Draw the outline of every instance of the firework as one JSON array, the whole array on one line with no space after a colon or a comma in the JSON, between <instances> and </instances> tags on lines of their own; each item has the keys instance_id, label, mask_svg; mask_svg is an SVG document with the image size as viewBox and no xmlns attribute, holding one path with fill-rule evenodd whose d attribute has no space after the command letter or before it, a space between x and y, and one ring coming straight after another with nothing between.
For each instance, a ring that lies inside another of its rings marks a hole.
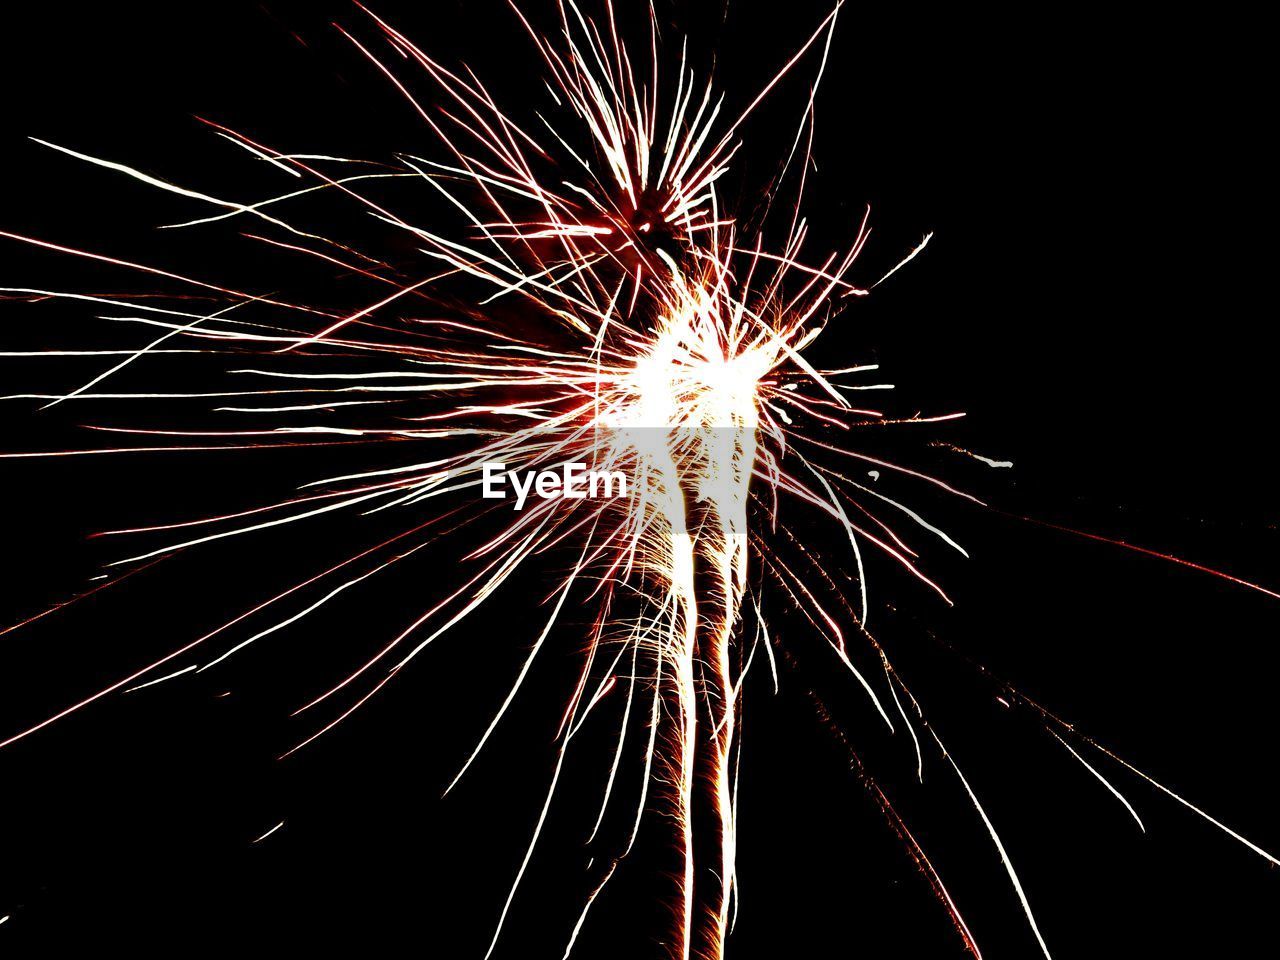
<instances>
[{"instance_id":1,"label":"firework","mask_svg":"<svg viewBox=\"0 0 1280 960\"><path fill-rule=\"evenodd\" d=\"M644 718L643 781L629 808L630 834L574 924L567 956L597 897L633 844L644 813L658 803L669 811L682 868L674 883L673 957L723 957L734 904L740 694L750 665L775 655L760 601L766 580L799 608L891 730L907 729L921 770L924 741L946 758L988 832L1045 956L1050 955L1018 875L977 795L869 629L865 553L881 553L946 601L944 590L920 567L911 537L932 537L963 555L963 547L914 509L859 480L846 464L904 474L976 503L945 480L875 457L830 436L896 421L857 402L876 366L817 364L807 356L831 319L874 287L851 276L869 233L865 218L851 226L848 247L809 260L803 198L815 99L840 11L838 5L740 111L725 112L712 83L697 80L682 47L673 76L665 75L656 15L641 46L628 46L611 4L598 19L566 0L553 41L516 8L544 70L552 108L532 122L506 111L472 72L441 63L371 12L367 28L344 33L440 140L439 157L402 156L394 167L283 151L213 122L210 129L299 182L289 192L246 203L219 198L63 146L45 145L219 210L182 228L236 217L255 222L255 239L361 276L379 291L356 310L300 303L32 237L3 236L190 286L217 303L211 310L179 297L132 302L116 297L24 288L11 295L80 299L155 334L142 350L122 351L102 373L72 390L35 397L48 404L129 397L208 399L220 410L280 419L274 428L221 431L137 430L165 450L340 443L414 452L390 465L313 480L292 497L239 512L114 533L168 532L165 545L118 560L113 577L202 544L343 511L396 511L411 518L403 532L267 599L218 628L5 741L9 744L106 695L212 667L438 541L442 526L475 523L459 582L354 670L297 711L332 711L290 754L340 723L528 566L565 553L572 559L549 594L549 612L513 685L450 786L464 775L503 719L574 595L591 600L592 622L573 695L563 709L556 765L529 843L488 945L494 950L551 808L569 747L598 704L617 689L625 704L592 838L613 802L632 717ZM806 68L811 86L777 183L795 184L783 231L724 211L716 185L732 167L748 118L787 74ZM856 568L856 595L825 602L822 574L789 560L777 527L783 501L817 512L846 537ZM189 350L223 357L236 380L256 385L168 394L112 394L106 382L141 357ZM412 278L308 219L304 203L317 194L338 195L415 244L426 265ZM402 181L439 196L458 221L455 230L399 214L376 188ZM877 798L976 957L979 948L937 872L882 791ZM1134 812L1119 790L1068 743L1073 728L1023 697L1093 776ZM481 496L498 467L526 477L514 507ZM570 479L574 468L623 480L615 497L585 495ZM1274 857L1192 807L1269 861ZM927 236L890 274L924 250ZM41 455L136 450L139 446ZM954 412L910 422L954 420Z\"/></svg>"}]
</instances>

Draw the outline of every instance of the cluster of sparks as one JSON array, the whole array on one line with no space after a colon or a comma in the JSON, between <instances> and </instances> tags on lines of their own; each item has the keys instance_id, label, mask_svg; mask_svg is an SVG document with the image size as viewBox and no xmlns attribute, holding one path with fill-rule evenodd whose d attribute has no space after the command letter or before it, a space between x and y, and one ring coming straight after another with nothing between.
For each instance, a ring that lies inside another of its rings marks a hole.
<instances>
[{"instance_id":1,"label":"cluster of sparks","mask_svg":"<svg viewBox=\"0 0 1280 960\"><path fill-rule=\"evenodd\" d=\"M436 527L475 504L487 462L532 469L579 461L632 478L625 499L532 499L468 551L469 573L358 668L300 709L347 700L302 746L350 715L434 642L466 620L518 571L558 550L572 556L518 676L453 784L476 759L509 708L573 595L590 598L593 623L578 679L562 719L555 772L488 949L492 953L547 818L570 744L599 702L623 697L615 752L591 838L618 797L619 769L633 731L646 771L633 800L630 835L587 900L565 949L567 957L599 893L630 850L646 809L665 807L683 867L675 881L671 957L719 959L734 915L739 697L756 652L777 676L760 594L766 578L802 611L890 728L908 730L923 774L923 743L932 743L958 777L996 848L1041 949L1049 955L1017 873L976 794L867 627L864 553L880 552L943 597L894 519L964 552L947 534L864 478L892 471L974 501L942 480L864 454L829 438L893 420L854 403L874 365L820 369L805 354L844 306L869 291L848 278L869 233L862 222L847 249L811 263L801 260L808 228L800 210L812 139L814 98L834 33L838 6L741 112L729 119L711 84L699 84L682 51L673 82L660 74L658 19L638 60L622 38L611 3L599 21L561 0L557 32L545 36L516 8L542 60L554 110L528 124L506 113L474 73L445 66L370 12L377 43L346 34L439 138L444 155L349 173L356 160L282 152L214 123L215 132L300 183L288 193L248 204L221 199L64 147L48 146L221 210L178 227L242 217L275 234L253 239L330 264L382 288L363 308L341 314L30 237L3 236L192 286L219 306L205 311L180 298L141 301L53 290L9 290L22 297L73 299L118 311L156 334L78 389L40 396L47 403L140 396L105 392L104 381L145 356L187 352L263 357L263 363L232 372L267 383L256 389L149 395L153 400L216 398L228 410L281 418L268 430L188 431L179 446L122 450L379 442L394 450L435 449L430 458L319 480L282 502L148 530L180 530L176 541L119 562L126 571L210 541L297 523L334 511L400 510L419 518L410 529L309 578L6 742L26 736L108 694L210 667L306 616L364 580L436 544ZM782 176L797 184L783 242L767 246L762 224L748 229L722 208L716 186L738 153L743 125L772 89L804 63L813 76ZM856 563L856 592L850 603L827 604L809 574L777 550L780 502L798 502L843 530ZM344 196L415 243L432 268L413 278L285 213L320 191ZM434 230L396 215L367 188L392 178L406 178L438 194L465 224L460 234ZM880 800L975 958L982 952L936 871L881 792ZM1134 813L1127 799L1067 741L1113 754L1023 697L1075 757ZM450 283L471 298L466 306L443 312L433 291ZM1275 864L1276 859L1160 785L1151 782ZM215 643L263 618L269 623L206 656ZM530 322L508 326L491 319L512 303ZM846 634L866 641L875 672L846 644ZM408 402L426 412L411 418L379 416ZM273 620L268 612L309 595L320 596ZM423 77L434 92L429 101L414 91ZM423 318L412 304L445 314Z\"/></svg>"}]
</instances>

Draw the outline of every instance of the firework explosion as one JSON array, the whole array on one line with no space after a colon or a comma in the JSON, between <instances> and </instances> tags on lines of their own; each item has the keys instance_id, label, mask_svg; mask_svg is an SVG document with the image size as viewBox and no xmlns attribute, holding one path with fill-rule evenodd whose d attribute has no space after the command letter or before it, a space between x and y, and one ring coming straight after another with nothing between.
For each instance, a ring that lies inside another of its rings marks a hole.
<instances>
[{"instance_id":1,"label":"firework explosion","mask_svg":"<svg viewBox=\"0 0 1280 960\"><path fill-rule=\"evenodd\" d=\"M646 810L664 809L682 866L669 893L676 921L667 948L680 958L722 958L735 904L736 794L740 698L745 674L757 661L777 673L762 594L777 590L812 624L891 731L906 729L921 773L925 746L935 746L959 780L996 849L1041 949L1050 956L1017 873L977 795L870 631L864 554L878 551L946 600L945 592L920 568L911 537L933 537L962 554L964 548L915 510L863 482L847 464L906 475L976 503L942 479L862 453L846 440L851 428L897 423L854 399L879 388L869 364L828 367L805 358L830 321L874 286L850 277L869 232L864 218L844 250L808 259L803 202L816 95L836 28L838 5L740 112L728 113L712 84L698 81L683 48L672 76L666 75L656 14L641 45L627 43L610 4L597 18L564 0L557 29L546 35L513 7L541 61L551 107L534 118L512 116L471 71L442 64L377 16L345 37L400 93L440 141L436 158L404 156L393 166L337 157L289 153L212 122L213 131L296 181L291 191L246 203L224 200L60 145L44 145L218 210L177 228L236 218L254 222L252 238L362 278L379 291L355 311L298 303L27 236L4 237L161 278L199 294L134 300L53 290L8 290L15 296L80 300L155 333L142 349L98 352L116 356L100 374L71 391L38 395L40 401L202 398L277 425L228 431L142 430L165 449L371 444L397 453L396 464L314 480L295 496L242 511L115 533L168 532L165 544L116 562L126 573L191 547L337 512L396 511L411 518L403 532L311 577L0 744L12 743L109 694L210 667L319 610L346 590L438 543L442 528L476 528L457 584L364 662L298 711L332 711L290 754L341 722L532 563L560 571L526 662L450 788L482 753L571 602L590 604L592 622L573 695L563 710L555 771L487 951L492 954L549 814L570 743L606 696L624 698L616 745L591 838L613 804L627 804L630 834L585 903L564 952L568 956L595 900L630 850ZM810 91L768 198L795 194L747 223L723 206L716 187L741 149L744 123L787 75L806 69ZM111 394L106 382L144 356L189 352L220 358L237 386L175 394ZM341 197L415 245L428 266L412 277L336 236L306 213L316 195ZM815 512L845 536L857 570L849 599L809 555L795 561L780 514L785 504ZM1028 699L1011 691L1137 819L1129 801L1067 741L1105 753L1275 864L1276 859ZM456 231L397 214L379 188L402 180L438 196L454 214ZM975 958L981 951L937 873L883 793L871 787ZM598 496L543 478L570 464L619 481L615 496ZM619 797L619 772L628 749L641 753L645 774L635 797ZM517 489L516 503L485 503L498 468ZM925 248L927 236L890 274Z\"/></svg>"}]
</instances>

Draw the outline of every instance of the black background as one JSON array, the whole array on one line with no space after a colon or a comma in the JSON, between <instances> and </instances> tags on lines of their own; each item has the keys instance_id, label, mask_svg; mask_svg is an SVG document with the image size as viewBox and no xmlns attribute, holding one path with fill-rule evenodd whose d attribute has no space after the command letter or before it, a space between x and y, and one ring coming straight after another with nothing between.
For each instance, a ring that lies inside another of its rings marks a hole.
<instances>
[{"instance_id":1,"label":"black background","mask_svg":"<svg viewBox=\"0 0 1280 960\"><path fill-rule=\"evenodd\" d=\"M859 270L873 280L930 230L937 235L922 257L831 326L831 355L883 363L898 413L968 411L968 418L895 450L929 467L939 439L1017 464L1010 472L950 459L948 476L997 507L1171 552L1265 584L1278 585L1272 285L1273 219L1261 26L1229 11L1145 17L1098 9L874 13L855 4L844 9L821 96L809 210L818 242L846 240L869 202L875 231ZM420 661L348 722L286 762L273 759L316 726L287 714L398 630L454 573L448 549L389 574L376 589L219 670L104 701L0 753L0 951L15 957L93 948L172 957L206 946L452 958L481 956L543 796L574 646L543 662L488 753L453 795L439 797L504 692L538 624L532 581ZM1265 848L1277 850L1273 691L1280 603L1205 575L915 491L910 496L971 550L970 561L932 549L923 560L957 602L951 610L883 564L871 570L877 630L974 784L1005 841L1055 957L1271 955L1279 879L1263 859L1101 757L1097 762L1143 814L1147 833L1028 714L1000 707L978 661ZM217 195L263 196L280 186L191 116L213 119L281 149L384 159L399 151L436 155L432 136L328 20L370 33L362 13L343 3L44 4L4 18L1 228L269 290L303 285L229 229L158 234L153 228L206 210L36 146L28 135L120 161ZM1038 954L982 825L936 753L925 753L925 788L914 785L910 744L885 732L835 661L781 611L782 694L758 671L748 683L741 788L740 913L731 957L961 957L962 943L814 705L815 695L907 817L991 959ZM0 640L0 737L24 728L372 539L359 517L191 553ZM3 461L3 622L19 621L76 592L101 564L139 551L88 533L250 506L332 466L325 451ZM593 812L600 770L587 760L573 768L496 956L558 957L588 884L582 822ZM715 53L718 82L739 110L826 13L822 4L657 3L663 28ZM466 61L520 112L542 103L532 49L501 2L381 3L378 12L444 62ZM661 859L642 852L593 908L577 956L655 957L663 931ZM4 402L4 449L49 450L101 443L76 424L152 422L154 410ZM141 334L94 326L88 307L0 302L4 350L71 347ZM146 279L3 242L0 285L101 291L148 290ZM744 132L749 147L725 194L745 203L788 143L807 81L790 82ZM65 389L91 376L100 362L0 359L2 391ZM651 817L640 847L662 847L664 824ZM838 536L809 534L843 567Z\"/></svg>"}]
</instances>

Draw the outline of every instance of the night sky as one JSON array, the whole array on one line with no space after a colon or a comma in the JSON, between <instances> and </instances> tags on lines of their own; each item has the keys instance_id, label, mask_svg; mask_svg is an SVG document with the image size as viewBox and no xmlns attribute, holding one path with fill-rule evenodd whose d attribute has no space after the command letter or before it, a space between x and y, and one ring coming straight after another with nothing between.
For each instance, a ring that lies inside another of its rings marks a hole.
<instances>
[{"instance_id":1,"label":"night sky","mask_svg":"<svg viewBox=\"0 0 1280 960\"><path fill-rule=\"evenodd\" d=\"M872 235L854 277L871 283L932 232L919 258L830 323L817 354L826 365L876 364L897 390L876 400L901 417L965 411L964 420L866 436L868 452L945 475L988 509L918 486L902 490L972 555L930 548L920 561L956 602L953 608L879 557L868 566L875 630L996 823L1055 958L1268 956L1275 950L1280 874L1262 858L1100 754L1085 754L1138 810L1147 830L1022 706L1001 704L1015 687L1266 850L1278 851L1274 693L1280 601L1199 572L1043 524L1114 538L1280 588L1272 156L1261 25L1229 10L1143 17L1103 6L994 12L849 3L842 12L820 94L807 205L814 250L848 243L869 204ZM168 958L207 948L327 955L481 958L542 803L588 610L577 610L482 757L453 794L441 796L520 669L557 570L533 570L332 732L284 761L275 758L317 727L291 712L365 659L452 582L466 532L385 575L364 594L208 672L106 699L0 752L0 955L33 958L99 950ZM195 118L213 120L282 150L374 159L440 154L432 132L329 21L372 37L365 14L342 2L195 0L185 3L41 4L0 14L0 229L272 292L305 298L312 272L239 236L238 221L178 232L154 229L208 209L38 146L29 136L122 162L217 196L258 197L289 189ZM888 734L854 681L781 596L771 616L782 690L755 667L744 689L738 915L728 957L962 958L965 945L875 798L883 789L930 857L989 960L1040 955L988 834L943 756L926 749L922 787L908 737ZM406 516L352 514L189 552L0 639L0 740L226 621L261 598L406 526ZM0 629L81 592L104 563L137 553L136 544L92 533L246 509L307 481L369 464L366 453L320 449L0 460ZM585 733L494 958L559 958L591 882L586 841L612 751L606 723ZM826 16L826 3L655 0L670 62L684 32L700 77L712 69L734 116ZM506 4L495 0L384 1L375 10L443 63L468 63L520 117L547 106L536 53ZM669 924L669 824L651 812L632 855L593 909L574 955L591 960L659 957ZM157 426L171 411L144 404L57 406L0 401L1 452L73 449L113 442L84 425ZM99 320L92 305L0 300L0 351L136 346L141 334ZM728 208L750 210L791 142L813 70L810 62L743 127L744 150L720 189ZM149 278L0 239L0 286L143 293ZM97 373L99 361L0 358L0 394L66 389ZM839 576L854 564L841 529L796 509L785 526ZM412 275L415 247L355 217L334 225L380 244ZM164 391L182 381L157 361L127 383ZM624 29L644 25L643 8L618 0ZM943 445L1015 464L994 470ZM552 4L527 3L533 16L553 23Z\"/></svg>"}]
</instances>

